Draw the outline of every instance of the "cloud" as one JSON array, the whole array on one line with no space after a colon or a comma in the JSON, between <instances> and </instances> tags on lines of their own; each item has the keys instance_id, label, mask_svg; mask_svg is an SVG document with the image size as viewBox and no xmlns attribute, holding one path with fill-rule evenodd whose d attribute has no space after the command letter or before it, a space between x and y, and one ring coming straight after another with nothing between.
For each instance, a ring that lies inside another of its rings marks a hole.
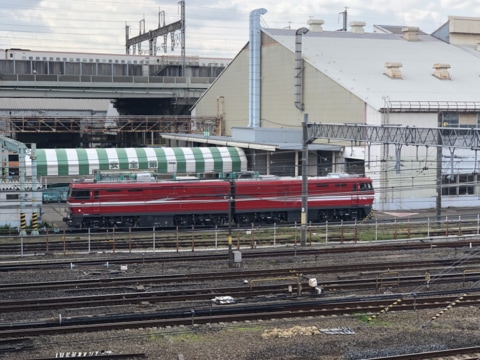
<instances>
[{"instance_id":1,"label":"cloud","mask_svg":"<svg viewBox=\"0 0 480 360\"><path fill-rule=\"evenodd\" d=\"M262 17L262 26L274 28L298 28L307 26L308 19L315 18L324 20L324 30L336 31L342 27L343 19L341 14L347 5L348 16L346 21L365 21L367 25L366 30L371 31L374 24L385 25L418 25L424 32L432 32L448 20L448 15L480 16L480 0L465 1L455 0L371 0L367 2L363 0L321 0L317 1L305 0L265 0L261 2L249 0L189 0L185 2L186 20L186 54L215 57L233 57L248 41L249 14L253 10L261 7L267 9L267 13ZM61 0L27 0L14 2L10 0L0 0L0 47L5 48L17 47L39 50L120 53L125 53L125 25L130 26L130 37L138 35L140 30L140 22L144 19L145 31L156 29L159 24L159 13L162 12L167 24L180 20L180 8L178 0ZM158 40L159 51L163 53L160 48L163 38ZM178 43L174 54L179 54L180 48ZM142 49L147 49L147 44L142 44ZM175 39L179 43L179 33ZM168 45L170 50L170 36Z\"/></svg>"}]
</instances>

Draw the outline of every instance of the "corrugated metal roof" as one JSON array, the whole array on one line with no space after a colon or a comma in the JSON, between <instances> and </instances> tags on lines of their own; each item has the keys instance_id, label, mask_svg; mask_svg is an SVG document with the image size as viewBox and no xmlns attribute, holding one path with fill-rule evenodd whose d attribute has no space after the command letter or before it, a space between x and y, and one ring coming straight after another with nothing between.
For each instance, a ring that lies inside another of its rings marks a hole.
<instances>
[{"instance_id":1,"label":"corrugated metal roof","mask_svg":"<svg viewBox=\"0 0 480 360\"><path fill-rule=\"evenodd\" d=\"M306 62L310 64L377 110L384 108L386 101L411 102L421 101L428 102L480 102L480 56L470 48L447 44L429 35L418 35L419 41L407 41L399 34L368 33L360 34L348 32L314 32L310 31L302 38L302 55ZM295 30L281 29L261 29L267 34L294 53L295 49ZM402 79L392 79L385 75L385 66L386 62L401 62ZM449 64L451 80L441 80L433 76L433 65L438 63Z\"/></svg>"},{"instance_id":2,"label":"corrugated metal roof","mask_svg":"<svg viewBox=\"0 0 480 360\"><path fill-rule=\"evenodd\" d=\"M126 171L149 170L163 174L186 173L207 173L212 172L219 173L247 171L247 160L244 152L241 148L227 147L212 147L178 148L158 147L160 148L126 148L62 149L36 149L37 163L37 176L63 176L92 175L95 170L106 171L113 170ZM27 176L31 176L31 159L27 155L26 162Z\"/></svg>"},{"instance_id":3,"label":"corrugated metal roof","mask_svg":"<svg viewBox=\"0 0 480 360\"><path fill-rule=\"evenodd\" d=\"M403 35L403 29L407 26L391 25L374 25L373 28L374 28L374 32L378 32L379 31L385 33L393 33ZM420 30L417 32L421 35L426 35L428 34Z\"/></svg>"},{"instance_id":4,"label":"corrugated metal roof","mask_svg":"<svg viewBox=\"0 0 480 360\"><path fill-rule=\"evenodd\" d=\"M0 110L13 110L17 111L24 110L26 111L31 110L35 111L42 110L46 111L50 110L75 111L102 111L106 112L109 108L110 100L100 99L71 99L49 98L0 98Z\"/></svg>"},{"instance_id":5,"label":"corrugated metal roof","mask_svg":"<svg viewBox=\"0 0 480 360\"><path fill-rule=\"evenodd\" d=\"M212 136L206 137L199 134L186 134L162 133L162 138L180 141L189 141L197 143L211 144L218 146L234 146L246 149L254 149L267 151L286 150L301 151L303 148L303 144L296 142L270 143L246 141L226 136ZM317 144L309 144L308 149L312 151L340 151L343 147L343 146L327 144Z\"/></svg>"}]
</instances>

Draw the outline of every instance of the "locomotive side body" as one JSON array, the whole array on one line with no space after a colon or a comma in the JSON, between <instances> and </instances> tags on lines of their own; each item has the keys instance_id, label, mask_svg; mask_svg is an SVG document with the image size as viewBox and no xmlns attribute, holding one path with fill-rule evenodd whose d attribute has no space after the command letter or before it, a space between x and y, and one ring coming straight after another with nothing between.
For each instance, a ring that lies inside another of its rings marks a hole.
<instances>
[{"instance_id":1,"label":"locomotive side body","mask_svg":"<svg viewBox=\"0 0 480 360\"><path fill-rule=\"evenodd\" d=\"M284 223L300 222L301 216L302 192L302 178L263 178L253 179L217 180L160 181L143 183L72 183L67 201L69 214L64 220L70 227L80 228L137 227L149 227L168 228L178 226L220 226L228 224L229 218L237 225ZM320 177L308 179L308 221L314 223L330 220L342 220L362 219L370 213L374 197L371 179L362 177Z\"/></svg>"},{"instance_id":2,"label":"locomotive side body","mask_svg":"<svg viewBox=\"0 0 480 360\"><path fill-rule=\"evenodd\" d=\"M220 214L217 221L222 223L223 215L228 212L228 204L229 182L220 180L204 181L167 181L134 183L71 183L67 201L69 212L68 218L64 219L70 227L81 228L100 228L117 226L122 227L150 227L154 226L163 227L173 227L179 225L183 225L182 220L194 214L198 216L207 213L213 218L217 218L212 214Z\"/></svg>"},{"instance_id":3,"label":"locomotive side body","mask_svg":"<svg viewBox=\"0 0 480 360\"><path fill-rule=\"evenodd\" d=\"M236 183L235 192L235 215L239 223L292 223L301 221L302 189L302 178L281 178L272 180L246 181L240 180ZM338 178L328 177L308 178L308 221L315 223L330 220L342 220L362 219L370 213L372 206L374 195L371 179L360 177L342 177Z\"/></svg>"}]
</instances>

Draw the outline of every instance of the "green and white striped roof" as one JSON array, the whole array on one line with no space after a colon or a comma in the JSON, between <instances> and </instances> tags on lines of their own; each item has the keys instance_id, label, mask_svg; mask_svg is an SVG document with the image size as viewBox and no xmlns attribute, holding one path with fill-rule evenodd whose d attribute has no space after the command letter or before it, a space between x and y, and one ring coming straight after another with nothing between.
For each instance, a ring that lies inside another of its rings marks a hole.
<instances>
[{"instance_id":1,"label":"green and white striped roof","mask_svg":"<svg viewBox=\"0 0 480 360\"><path fill-rule=\"evenodd\" d=\"M37 149L37 176L63 176L92 175L95 170L124 170L129 171L146 170L167 174L181 173L180 174L213 172L218 173L247 171L247 161L243 149L232 147L213 147L177 148L159 147L157 148L104 148L82 149ZM31 176L31 159L27 155L26 162L27 176Z\"/></svg>"}]
</instances>

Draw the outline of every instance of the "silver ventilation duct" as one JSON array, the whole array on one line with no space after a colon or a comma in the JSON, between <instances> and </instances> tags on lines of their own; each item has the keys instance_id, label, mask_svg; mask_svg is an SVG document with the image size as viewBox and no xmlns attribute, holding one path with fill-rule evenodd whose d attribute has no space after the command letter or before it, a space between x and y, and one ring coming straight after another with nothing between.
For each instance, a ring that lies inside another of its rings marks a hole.
<instances>
[{"instance_id":1,"label":"silver ventilation duct","mask_svg":"<svg viewBox=\"0 0 480 360\"><path fill-rule=\"evenodd\" d=\"M295 105L298 110L302 111L304 110L303 97L303 70L302 47L302 35L306 34L309 30L306 27L300 28L296 31L295 46L295 62L296 60L295 67Z\"/></svg>"},{"instance_id":2,"label":"silver ventilation duct","mask_svg":"<svg viewBox=\"0 0 480 360\"><path fill-rule=\"evenodd\" d=\"M260 113L261 79L261 41L260 20L260 16L267 12L267 10L263 8L250 11L250 24L249 47L250 51L249 66L249 122L248 127L256 128L260 126Z\"/></svg>"}]
</instances>

